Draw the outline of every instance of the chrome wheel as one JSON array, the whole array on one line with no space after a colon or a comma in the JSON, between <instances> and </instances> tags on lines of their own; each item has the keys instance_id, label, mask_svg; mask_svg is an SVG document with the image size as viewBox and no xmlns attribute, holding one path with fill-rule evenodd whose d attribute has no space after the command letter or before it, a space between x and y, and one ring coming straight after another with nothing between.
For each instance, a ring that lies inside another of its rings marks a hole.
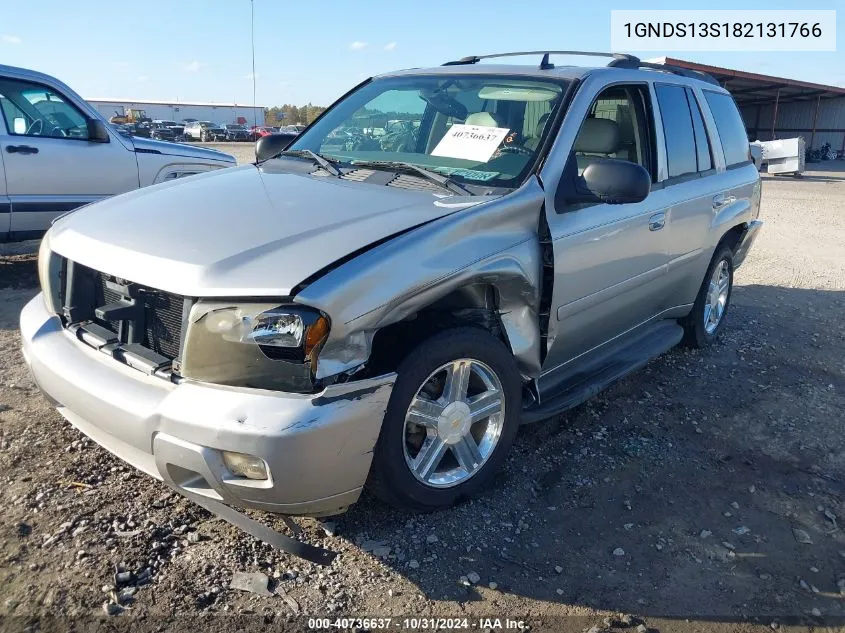
<instances>
[{"instance_id":1,"label":"chrome wheel","mask_svg":"<svg viewBox=\"0 0 845 633\"><path fill-rule=\"evenodd\" d=\"M501 436L505 418L505 401L502 383L491 368L478 360L458 359L443 365L430 374L412 399L406 413L403 440L405 462L416 479L430 487L447 488L463 483L479 471L493 452Z\"/></svg>"},{"instance_id":2,"label":"chrome wheel","mask_svg":"<svg viewBox=\"0 0 845 633\"><path fill-rule=\"evenodd\" d=\"M729 294L731 277L729 263L723 258L715 268L712 274L704 307L704 325L705 331L709 334L713 334L719 325L725 312Z\"/></svg>"}]
</instances>

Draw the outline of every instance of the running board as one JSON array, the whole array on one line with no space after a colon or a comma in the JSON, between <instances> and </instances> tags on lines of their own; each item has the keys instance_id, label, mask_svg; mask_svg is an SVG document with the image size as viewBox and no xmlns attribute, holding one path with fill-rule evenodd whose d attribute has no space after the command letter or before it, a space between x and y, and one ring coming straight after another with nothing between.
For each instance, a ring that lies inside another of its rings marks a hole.
<instances>
[{"instance_id":1,"label":"running board","mask_svg":"<svg viewBox=\"0 0 845 633\"><path fill-rule=\"evenodd\" d=\"M684 332L682 327L673 321L660 321L632 340L624 347L598 359L590 366L564 380L556 393L545 393L541 404L533 403L528 407L523 409L522 424L537 422L562 413L579 405L601 392L618 380L643 367L652 359L671 349L681 341Z\"/></svg>"}]
</instances>

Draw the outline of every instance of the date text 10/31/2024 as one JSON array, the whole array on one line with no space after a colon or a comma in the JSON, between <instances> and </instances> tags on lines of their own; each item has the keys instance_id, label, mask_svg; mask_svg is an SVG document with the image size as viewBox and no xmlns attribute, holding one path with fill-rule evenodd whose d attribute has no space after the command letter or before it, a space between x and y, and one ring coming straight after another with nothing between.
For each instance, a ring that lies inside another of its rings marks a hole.
<instances>
[{"instance_id":1,"label":"date text 10/31/2024","mask_svg":"<svg viewBox=\"0 0 845 633\"><path fill-rule=\"evenodd\" d=\"M363 628L367 630L408 630L413 631L430 630L434 631L443 630L502 630L521 631L525 630L530 626L523 620L519 619L488 617L475 620L464 618L409 617L403 618L379 617L367 618L341 617L343 618L308 618L308 628L312 630L322 630Z\"/></svg>"}]
</instances>

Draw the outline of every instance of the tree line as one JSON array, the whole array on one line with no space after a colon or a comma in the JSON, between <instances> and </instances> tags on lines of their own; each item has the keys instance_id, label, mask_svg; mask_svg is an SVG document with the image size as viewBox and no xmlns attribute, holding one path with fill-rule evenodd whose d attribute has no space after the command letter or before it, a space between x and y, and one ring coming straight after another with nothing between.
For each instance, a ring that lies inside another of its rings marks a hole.
<instances>
[{"instance_id":1,"label":"tree line","mask_svg":"<svg viewBox=\"0 0 845 633\"><path fill-rule=\"evenodd\" d=\"M290 104L286 104L269 108L265 108L265 124L271 126L299 124L308 125L327 108L323 106L316 106L309 103L306 105L299 106Z\"/></svg>"}]
</instances>

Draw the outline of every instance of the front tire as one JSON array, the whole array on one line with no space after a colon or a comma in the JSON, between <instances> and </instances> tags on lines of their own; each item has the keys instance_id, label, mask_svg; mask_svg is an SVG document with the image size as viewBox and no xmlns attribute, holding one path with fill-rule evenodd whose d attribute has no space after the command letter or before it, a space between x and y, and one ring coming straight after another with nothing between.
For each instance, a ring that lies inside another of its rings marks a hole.
<instances>
[{"instance_id":1,"label":"front tire","mask_svg":"<svg viewBox=\"0 0 845 633\"><path fill-rule=\"evenodd\" d=\"M711 344L717 337L724 325L732 294L733 280L733 252L727 245L720 245L717 249L708 268L691 312L681 323L684 328L684 344L691 347L701 348Z\"/></svg>"},{"instance_id":2,"label":"front tire","mask_svg":"<svg viewBox=\"0 0 845 633\"><path fill-rule=\"evenodd\" d=\"M462 327L446 331L427 339L407 355L398 368L398 376L388 405L375 451L368 487L383 501L406 510L425 512L447 507L473 494L487 484L505 460L520 424L522 388L520 375L511 352L497 339L479 328Z\"/></svg>"}]
</instances>

